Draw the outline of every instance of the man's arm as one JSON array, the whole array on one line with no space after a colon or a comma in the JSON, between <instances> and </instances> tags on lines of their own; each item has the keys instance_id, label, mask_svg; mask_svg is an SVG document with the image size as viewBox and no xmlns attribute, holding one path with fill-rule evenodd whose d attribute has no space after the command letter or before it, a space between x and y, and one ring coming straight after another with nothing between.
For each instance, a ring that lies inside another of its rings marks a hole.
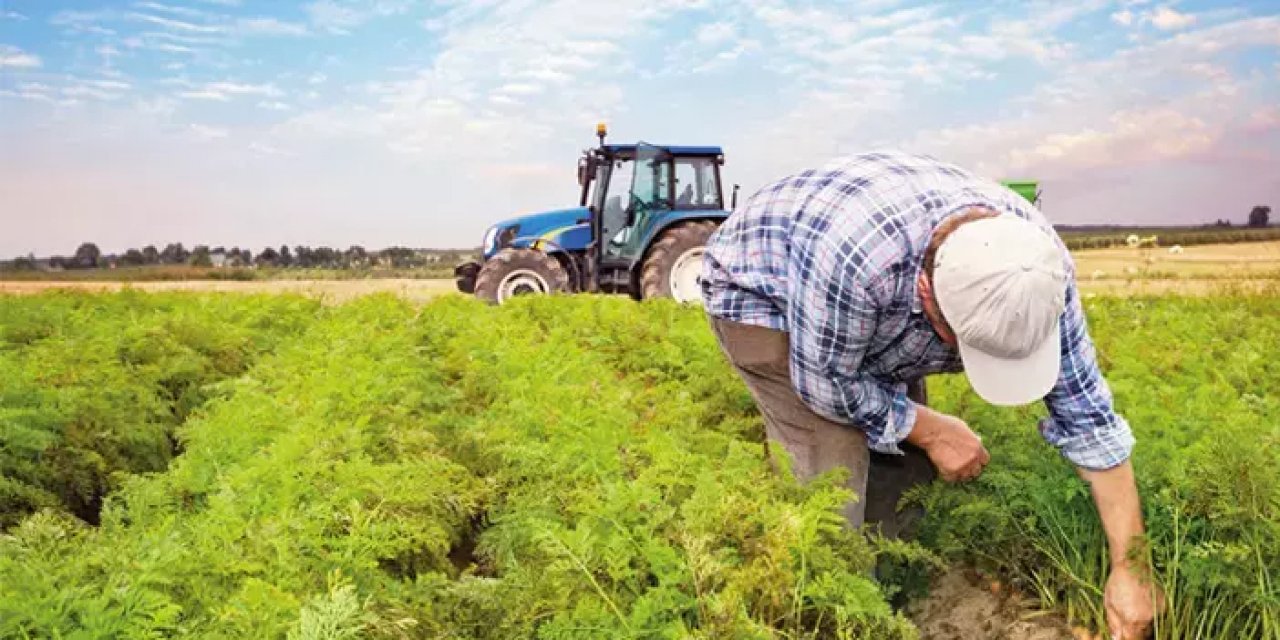
<instances>
[{"instance_id":1,"label":"man's arm","mask_svg":"<svg viewBox=\"0 0 1280 640\"><path fill-rule=\"evenodd\" d=\"M1104 593L1104 603L1111 635L1115 640L1137 640L1143 637L1150 622L1155 615L1156 601L1161 595L1152 583L1152 577L1143 558L1129 557L1137 552L1136 547L1144 534L1140 503L1132 465L1127 461L1118 466L1100 471L1081 469L1080 474L1091 487L1096 507L1107 537L1111 569Z\"/></svg>"},{"instance_id":2,"label":"man's arm","mask_svg":"<svg viewBox=\"0 0 1280 640\"><path fill-rule=\"evenodd\" d=\"M890 294L883 279L885 268L869 262L869 252L827 235L806 246L793 247L790 264L792 292L788 313L792 382L799 396L817 413L833 421L863 429L870 448L883 453L902 453L899 445L904 439L925 451L945 481L967 480L977 476L990 458L979 437L961 420L919 405L908 399L905 383L889 383L862 373L864 356L878 323L881 304Z\"/></svg>"},{"instance_id":3,"label":"man's arm","mask_svg":"<svg viewBox=\"0 0 1280 640\"><path fill-rule=\"evenodd\" d=\"M891 384L863 373L863 360L878 323L881 294L877 291L879 270L866 262L865 252L833 235L825 235L793 246L788 265L791 290L788 308L788 329L790 344L790 370L793 387L804 402L818 414L830 420L861 429L866 433L869 447L879 452L900 453L898 446L917 421L917 407L907 396L905 383Z\"/></svg>"},{"instance_id":4,"label":"man's arm","mask_svg":"<svg viewBox=\"0 0 1280 640\"><path fill-rule=\"evenodd\" d=\"M1076 466L1078 474L1090 485L1096 508L1106 534L1111 564L1111 573L1105 586L1104 601L1112 637L1118 640L1135 640L1141 638L1152 619L1158 592L1143 564L1130 558L1143 534L1143 524L1139 495L1130 459L1134 442L1128 423L1114 409L1110 390L1100 370L1076 285L1073 280L1067 291L1067 306L1062 319L1062 370L1058 382L1045 399L1050 415L1041 425L1042 435Z\"/></svg>"}]
</instances>

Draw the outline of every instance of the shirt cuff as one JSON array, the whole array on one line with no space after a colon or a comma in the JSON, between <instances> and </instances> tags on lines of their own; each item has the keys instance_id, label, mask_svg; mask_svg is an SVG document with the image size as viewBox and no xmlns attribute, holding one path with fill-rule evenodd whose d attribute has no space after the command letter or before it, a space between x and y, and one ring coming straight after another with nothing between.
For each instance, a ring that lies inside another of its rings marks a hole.
<instances>
[{"instance_id":1,"label":"shirt cuff","mask_svg":"<svg viewBox=\"0 0 1280 640\"><path fill-rule=\"evenodd\" d=\"M1081 433L1048 440L1051 444L1058 448L1062 455L1078 467L1096 471L1109 469L1118 466L1129 459L1136 442L1129 425L1123 417L1116 415L1111 424ZM1045 418L1040 424L1041 434L1047 434L1055 432L1051 418Z\"/></svg>"},{"instance_id":2,"label":"shirt cuff","mask_svg":"<svg viewBox=\"0 0 1280 640\"><path fill-rule=\"evenodd\" d=\"M908 398L905 383L897 383L889 389L891 401L884 429L879 434L869 434L868 445L870 449L879 453L900 455L904 453L899 446L908 436L915 424L917 413L917 404Z\"/></svg>"}]
</instances>

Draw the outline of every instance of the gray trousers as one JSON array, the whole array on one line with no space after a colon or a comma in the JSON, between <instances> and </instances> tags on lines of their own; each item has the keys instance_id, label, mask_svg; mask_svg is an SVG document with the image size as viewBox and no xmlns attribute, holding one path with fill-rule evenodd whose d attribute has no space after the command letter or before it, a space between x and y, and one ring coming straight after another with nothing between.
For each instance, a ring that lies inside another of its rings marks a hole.
<instances>
[{"instance_id":1,"label":"gray trousers","mask_svg":"<svg viewBox=\"0 0 1280 640\"><path fill-rule=\"evenodd\" d=\"M830 421L812 411L796 393L791 383L789 360L789 338L788 333L711 317L712 327L723 351L752 394L765 420L767 456L769 442L782 446L793 459L793 472L802 481L837 467L846 467L850 472L847 486L859 497L845 506L844 513L850 525L856 528L865 525L890 538L909 539L914 537L916 524L923 513L918 507L899 512L897 505L904 492L914 486L931 482L936 476L936 470L923 451L907 443L901 445L905 455L888 455L870 451L863 430ZM926 404L923 379L909 384L909 396L917 403Z\"/></svg>"}]
</instances>

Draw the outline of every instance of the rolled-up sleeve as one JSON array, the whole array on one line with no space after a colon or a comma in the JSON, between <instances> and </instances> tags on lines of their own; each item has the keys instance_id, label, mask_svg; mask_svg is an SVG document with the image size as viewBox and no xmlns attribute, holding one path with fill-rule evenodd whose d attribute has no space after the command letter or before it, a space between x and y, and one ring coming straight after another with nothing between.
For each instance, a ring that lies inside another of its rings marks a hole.
<instances>
[{"instance_id":1,"label":"rolled-up sleeve","mask_svg":"<svg viewBox=\"0 0 1280 640\"><path fill-rule=\"evenodd\" d=\"M800 397L810 408L823 417L864 431L873 450L885 453L901 453L899 443L907 437L915 421L917 407L907 396L905 383L890 383L861 373L863 359L876 327L878 306L870 290L868 274L863 273L857 246L832 246L832 242L818 242L808 252L798 251L789 266L793 288L787 313L790 330L790 363L793 386Z\"/></svg>"},{"instance_id":2,"label":"rolled-up sleeve","mask_svg":"<svg viewBox=\"0 0 1280 640\"><path fill-rule=\"evenodd\" d=\"M1114 408L1111 391L1101 373L1078 291L1073 281L1068 290L1065 310L1061 322L1061 370L1058 381L1044 400L1050 415L1040 423L1041 435L1076 466L1094 470L1110 469L1128 460L1135 444L1129 424Z\"/></svg>"}]
</instances>

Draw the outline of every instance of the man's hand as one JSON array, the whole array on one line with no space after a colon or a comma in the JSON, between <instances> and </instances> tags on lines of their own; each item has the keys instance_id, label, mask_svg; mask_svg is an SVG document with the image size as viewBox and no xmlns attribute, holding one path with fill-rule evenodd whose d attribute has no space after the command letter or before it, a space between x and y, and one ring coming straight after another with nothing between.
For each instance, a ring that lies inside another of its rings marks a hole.
<instances>
[{"instance_id":1,"label":"man's hand","mask_svg":"<svg viewBox=\"0 0 1280 640\"><path fill-rule=\"evenodd\" d=\"M1112 640L1141 640L1146 637L1149 626L1155 615L1157 607L1163 604L1162 596L1148 576L1131 569L1127 562L1113 567L1105 586L1104 601L1108 626ZM1156 598L1160 598L1159 605Z\"/></svg>"},{"instance_id":2,"label":"man's hand","mask_svg":"<svg viewBox=\"0 0 1280 640\"><path fill-rule=\"evenodd\" d=\"M923 449L938 470L940 476L947 482L967 481L977 477L989 461L990 456L978 437L961 419L938 412L924 406L918 406L917 418L912 430L906 440Z\"/></svg>"},{"instance_id":3,"label":"man's hand","mask_svg":"<svg viewBox=\"0 0 1280 640\"><path fill-rule=\"evenodd\" d=\"M1145 637L1149 627L1158 610L1163 608L1163 597L1141 559L1133 557L1133 547L1144 533L1139 498L1131 464L1127 461L1115 467L1105 470L1079 469L1081 476L1090 484L1097 509L1107 537L1112 569L1104 589L1104 602L1109 630L1113 640L1140 640Z\"/></svg>"}]
</instances>

